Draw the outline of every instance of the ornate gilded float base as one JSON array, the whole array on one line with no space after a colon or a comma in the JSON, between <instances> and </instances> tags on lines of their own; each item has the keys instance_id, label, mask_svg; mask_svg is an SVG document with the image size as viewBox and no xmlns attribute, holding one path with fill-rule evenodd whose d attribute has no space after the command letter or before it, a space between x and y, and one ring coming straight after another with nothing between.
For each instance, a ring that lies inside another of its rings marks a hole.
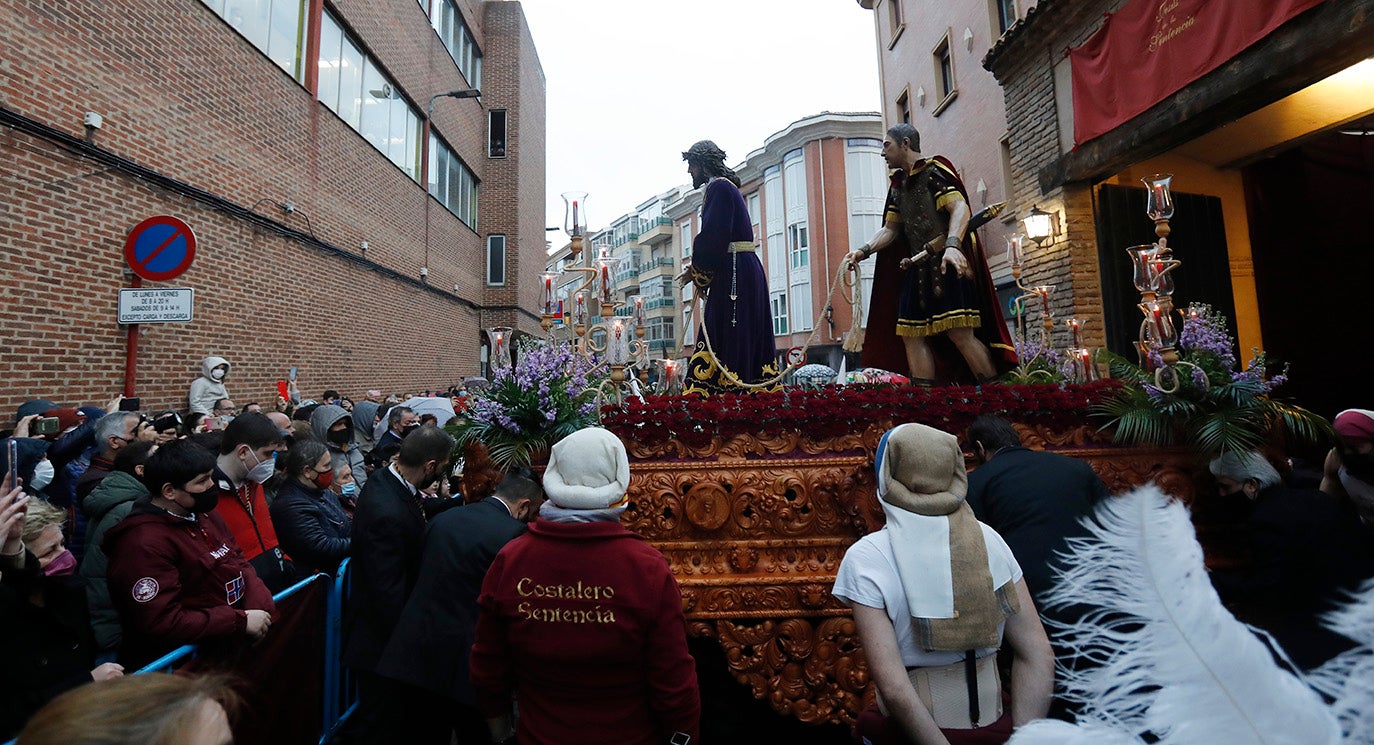
<instances>
[{"instance_id":1,"label":"ornate gilded float base","mask_svg":"<svg viewBox=\"0 0 1374 745\"><path fill-rule=\"evenodd\" d=\"M689 446L677 441L646 448L626 439L631 458L630 503L621 521L665 554L681 587L690 634L719 641L733 676L776 710L808 723L851 723L874 694L848 609L831 596L830 589L846 549L861 536L881 528L885 520L875 493L873 455L880 437L893 423L879 420L863 431L822 440L797 432L760 436L740 435ZM1174 496L1191 502L1197 490L1195 467L1185 452L1115 448L1090 426L1059 432L1016 425L1028 447L1057 450L1090 462L1114 493L1153 480Z\"/></svg>"}]
</instances>

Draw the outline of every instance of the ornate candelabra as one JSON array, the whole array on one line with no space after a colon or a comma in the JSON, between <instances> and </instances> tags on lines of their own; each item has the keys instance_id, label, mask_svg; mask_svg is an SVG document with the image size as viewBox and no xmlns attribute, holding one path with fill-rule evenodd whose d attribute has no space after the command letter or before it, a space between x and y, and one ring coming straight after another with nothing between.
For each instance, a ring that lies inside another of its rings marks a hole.
<instances>
[{"instance_id":1,"label":"ornate candelabra","mask_svg":"<svg viewBox=\"0 0 1374 745\"><path fill-rule=\"evenodd\" d=\"M1181 361L1177 352L1178 334L1173 317L1175 311L1172 300L1174 285L1171 273L1182 264L1174 258L1166 240L1170 232L1169 222L1175 210L1170 190L1172 174L1156 174L1140 180L1148 187L1146 214L1155 223L1156 243L1126 248L1133 264L1133 283L1142 296L1138 307L1144 316L1135 345L1143 368L1154 373L1156 387L1167 394L1177 391L1180 384L1177 367L1192 364Z\"/></svg>"},{"instance_id":2,"label":"ornate candelabra","mask_svg":"<svg viewBox=\"0 0 1374 745\"><path fill-rule=\"evenodd\" d=\"M1007 255L1016 287L1023 293L1013 300L1017 307L1018 326L1021 339L1027 339L1025 318L1028 305L1038 305L1041 313L1041 346L1046 349L1053 347L1053 333L1055 318L1050 302L1057 287L1051 283L1028 287L1022 281L1024 258L1025 236L1015 235L1008 239ZM1077 318L1069 318L1065 323L1069 333L1069 344L1066 350L1068 358L1064 371L1074 382L1084 383L1098 379L1095 361L1097 350L1083 346L1081 339L1083 321ZM1052 235L1047 225L1041 234L1031 239L1042 245L1044 240ZM1036 209L1035 213L1048 216Z\"/></svg>"},{"instance_id":3,"label":"ornate candelabra","mask_svg":"<svg viewBox=\"0 0 1374 745\"><path fill-rule=\"evenodd\" d=\"M638 382L629 374L634 371L647 380L648 345L643 340L645 333L643 298L637 295L621 301L614 298L614 269L619 262L604 245L599 247L595 259L588 256L587 264L581 264L586 232L586 192L570 192L562 194L565 204L564 229L570 239L569 260L562 272L583 275L583 281L571 294L571 318L565 318L565 325L571 329L573 343L578 352L591 359L598 355L609 370L610 397L620 402L626 391L638 395ZM554 290L558 275L550 272L543 275L543 309L541 327L551 334L562 303ZM589 298L600 305L599 321L592 323L588 310ZM629 315L616 315L616 309L630 307ZM597 332L604 334L604 342L596 341Z\"/></svg>"},{"instance_id":4,"label":"ornate candelabra","mask_svg":"<svg viewBox=\"0 0 1374 745\"><path fill-rule=\"evenodd\" d=\"M1017 234L1008 239L1007 258L1010 265L1015 284L1022 294L1015 298L1019 331L1022 339L1027 339L1025 321L1028 303L1036 301L1041 309L1042 345L1047 347L1052 345L1051 335L1054 325L1054 318L1050 303L1050 299L1055 290L1055 285L1049 284L1028 287L1022 283L1024 257L1025 237Z\"/></svg>"}]
</instances>

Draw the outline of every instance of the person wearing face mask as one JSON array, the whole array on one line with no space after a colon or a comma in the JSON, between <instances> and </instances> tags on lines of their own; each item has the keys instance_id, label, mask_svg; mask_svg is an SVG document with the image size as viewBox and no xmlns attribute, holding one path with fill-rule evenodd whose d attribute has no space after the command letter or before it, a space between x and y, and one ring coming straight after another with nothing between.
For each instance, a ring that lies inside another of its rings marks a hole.
<instances>
[{"instance_id":1,"label":"person wearing face mask","mask_svg":"<svg viewBox=\"0 0 1374 745\"><path fill-rule=\"evenodd\" d=\"M355 512L360 489L357 483L353 478L351 469L347 467L339 467L334 470L334 480L329 488L335 495L344 511L351 517Z\"/></svg>"},{"instance_id":2,"label":"person wearing face mask","mask_svg":"<svg viewBox=\"0 0 1374 745\"><path fill-rule=\"evenodd\" d=\"M1368 536L1374 539L1374 411L1363 409L1348 409L1338 413L1332 423L1336 436L1335 446L1327 453L1320 490L1341 500L1346 500L1351 509L1356 512Z\"/></svg>"},{"instance_id":3,"label":"person wearing face mask","mask_svg":"<svg viewBox=\"0 0 1374 745\"><path fill-rule=\"evenodd\" d=\"M5 674L0 677L0 740L13 736L30 715L55 696L80 685L121 675L122 667L113 664L97 665L81 579L73 575L74 558L64 547L62 529L66 512L40 499L27 497L20 489L0 488L0 659L5 660Z\"/></svg>"},{"instance_id":4,"label":"person wearing face mask","mask_svg":"<svg viewBox=\"0 0 1374 745\"><path fill-rule=\"evenodd\" d=\"M404 406L395 406L387 411L387 430L377 441L376 448L384 448L391 445L399 445L402 440L419 426L419 419L412 408Z\"/></svg>"},{"instance_id":5,"label":"person wearing face mask","mask_svg":"<svg viewBox=\"0 0 1374 745\"><path fill-rule=\"evenodd\" d=\"M1355 526L1335 499L1317 490L1285 487L1275 467L1261 454L1254 451L1228 451L1210 462L1209 467L1215 479L1220 501L1234 506L1244 519L1239 529L1249 560L1243 565L1214 568L1211 581L1221 599L1240 619L1270 632L1300 669L1313 668L1348 647L1348 641L1322 627L1317 617L1331 608L1341 590L1354 588L1369 573L1368 546L1361 546Z\"/></svg>"},{"instance_id":6,"label":"person wearing face mask","mask_svg":"<svg viewBox=\"0 0 1374 745\"><path fill-rule=\"evenodd\" d=\"M478 615L477 601L484 576L499 551L535 520L544 501L543 490L528 476L509 474L498 484L495 494L475 503L446 511L433 518L427 531L417 583L383 656L379 673L410 688L406 697L414 703L409 721L413 727L404 739L410 743L446 745L456 729L459 743L489 743L489 730L478 708L469 677L468 663Z\"/></svg>"},{"instance_id":7,"label":"person wearing face mask","mask_svg":"<svg viewBox=\"0 0 1374 745\"><path fill-rule=\"evenodd\" d=\"M285 448L284 438L275 424L263 413L248 413L237 417L224 429L213 474L218 513L228 526L237 544L260 578L272 592L279 592L300 579L303 575L282 550L269 510L263 486L275 476L277 453Z\"/></svg>"},{"instance_id":8,"label":"person wearing face mask","mask_svg":"<svg viewBox=\"0 0 1374 745\"><path fill-rule=\"evenodd\" d=\"M313 437L328 447L335 468L345 465L349 465L360 488L364 486L368 477L364 454L354 443L354 427L351 415L341 407L336 405L322 404L315 408L310 415L310 426Z\"/></svg>"},{"instance_id":9,"label":"person wearing face mask","mask_svg":"<svg viewBox=\"0 0 1374 745\"><path fill-rule=\"evenodd\" d=\"M277 495L269 510L281 541L281 546L297 563L317 572L334 573L341 561L351 554L352 520L340 504L331 487L335 478L330 455L323 443L309 440L296 443L285 455L283 471L278 476Z\"/></svg>"},{"instance_id":10,"label":"person wearing face mask","mask_svg":"<svg viewBox=\"0 0 1374 745\"><path fill-rule=\"evenodd\" d=\"M214 479L216 456L190 440L179 440L155 451L145 465L143 480L151 496L137 501L128 516L108 531L103 544L109 559L107 576L109 591L124 625L119 661L129 668L140 667L180 645L191 643L232 646L264 638L271 626L275 609L271 593L246 559L224 519L215 508L220 501Z\"/></svg>"},{"instance_id":11,"label":"person wearing face mask","mask_svg":"<svg viewBox=\"0 0 1374 745\"><path fill-rule=\"evenodd\" d=\"M344 662L352 669L358 681L359 705L356 717L360 743L390 743L400 741L393 735L406 725L406 698L393 682L377 674L380 660L413 588L419 570L427 520L419 491L442 477L456 440L438 427L416 430L403 441L396 463L377 469L362 487L354 520L351 565L352 583L345 620Z\"/></svg>"},{"instance_id":12,"label":"person wearing face mask","mask_svg":"<svg viewBox=\"0 0 1374 745\"><path fill-rule=\"evenodd\" d=\"M144 467L158 444L151 442L137 442L115 454L113 471L88 495L82 506L88 520L86 551L80 562L80 574L86 582L86 596L97 645L102 654L114 654L122 635L118 615L110 596L107 581L108 558L103 549L103 539L108 530L129 515L137 500L148 497L149 493L142 480Z\"/></svg>"},{"instance_id":13,"label":"person wearing face mask","mask_svg":"<svg viewBox=\"0 0 1374 745\"><path fill-rule=\"evenodd\" d=\"M230 397L224 383L231 366L226 359L216 356L208 356L201 362L201 375L190 384L188 394L188 405L190 412L211 415L216 402Z\"/></svg>"}]
</instances>

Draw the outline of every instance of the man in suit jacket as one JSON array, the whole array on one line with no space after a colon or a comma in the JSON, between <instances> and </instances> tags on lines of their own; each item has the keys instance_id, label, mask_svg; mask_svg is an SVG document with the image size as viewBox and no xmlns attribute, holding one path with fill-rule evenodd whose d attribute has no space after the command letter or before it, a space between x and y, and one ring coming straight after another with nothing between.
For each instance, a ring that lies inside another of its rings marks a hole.
<instances>
[{"instance_id":1,"label":"man in suit jacket","mask_svg":"<svg viewBox=\"0 0 1374 745\"><path fill-rule=\"evenodd\" d=\"M461 743L489 743L489 730L478 708L469 677L469 660L478 614L477 600L486 572L502 546L526 531L526 524L534 520L544 499L541 488L531 479L511 473L500 482L494 495L475 503L444 512L433 519L426 534L419 577L379 665L378 673L409 687L405 697L411 704L408 713L412 728L406 741L418 745L447 745L455 728Z\"/></svg>"},{"instance_id":2,"label":"man in suit jacket","mask_svg":"<svg viewBox=\"0 0 1374 745\"><path fill-rule=\"evenodd\" d=\"M1109 495L1106 486L1087 463L1070 457L1023 447L1019 436L1006 419L992 415L981 415L969 427L968 442L980 464L969 476L968 501L978 519L1002 535L1022 568L1028 588L1043 617L1046 594L1055 580L1052 564L1055 553L1064 549L1067 538L1087 535L1079 520L1090 513L1097 501Z\"/></svg>"},{"instance_id":3,"label":"man in suit jacket","mask_svg":"<svg viewBox=\"0 0 1374 745\"><path fill-rule=\"evenodd\" d=\"M1088 609L1077 606L1047 608L1047 595L1055 581L1054 555L1066 549L1067 539L1089 535L1081 523L1099 501L1110 496L1106 486L1087 463L1067 456L1024 448L1018 434L1007 420L991 414L976 417L968 432L969 445L980 465L969 475L967 500L977 518L1001 534L1021 567L1026 585L1043 620L1066 622L1077 620ZM1086 664L1071 658L1054 624L1045 624L1056 658L1076 669ZM1071 716L1074 710L1058 696L1051 705L1051 717L1064 718Z\"/></svg>"},{"instance_id":4,"label":"man in suit jacket","mask_svg":"<svg viewBox=\"0 0 1374 745\"><path fill-rule=\"evenodd\" d=\"M404 440L396 464L375 471L361 492L353 523L351 576L353 585L349 596L344 661L357 675L359 699L356 724L359 743L386 743L402 741L396 738L405 702L394 684L377 674L380 659L414 587L419 570L426 523L420 491L442 476L456 441L438 427L423 427Z\"/></svg>"}]
</instances>

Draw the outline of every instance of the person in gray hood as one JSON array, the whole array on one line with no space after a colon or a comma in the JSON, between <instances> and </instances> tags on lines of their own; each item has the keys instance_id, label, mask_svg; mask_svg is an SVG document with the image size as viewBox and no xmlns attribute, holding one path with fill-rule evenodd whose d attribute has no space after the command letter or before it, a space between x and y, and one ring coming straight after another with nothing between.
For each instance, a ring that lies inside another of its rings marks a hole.
<instances>
[{"instance_id":1,"label":"person in gray hood","mask_svg":"<svg viewBox=\"0 0 1374 745\"><path fill-rule=\"evenodd\" d=\"M191 382L188 394L188 405L191 412L209 415L218 400L231 398L223 382L229 372L230 366L228 361L222 357L208 356L201 362L201 376Z\"/></svg>"},{"instance_id":2,"label":"person in gray hood","mask_svg":"<svg viewBox=\"0 0 1374 745\"><path fill-rule=\"evenodd\" d=\"M361 490L367 479L364 455L354 442L353 421L348 412L338 405L318 405L310 415L310 421L313 437L327 446L331 455L332 467L336 469L347 464Z\"/></svg>"},{"instance_id":3,"label":"person in gray hood","mask_svg":"<svg viewBox=\"0 0 1374 745\"><path fill-rule=\"evenodd\" d=\"M373 432L377 421L378 404L372 401L363 400L355 404L351 414L355 430L355 444L365 457L370 452L375 444Z\"/></svg>"}]
</instances>

